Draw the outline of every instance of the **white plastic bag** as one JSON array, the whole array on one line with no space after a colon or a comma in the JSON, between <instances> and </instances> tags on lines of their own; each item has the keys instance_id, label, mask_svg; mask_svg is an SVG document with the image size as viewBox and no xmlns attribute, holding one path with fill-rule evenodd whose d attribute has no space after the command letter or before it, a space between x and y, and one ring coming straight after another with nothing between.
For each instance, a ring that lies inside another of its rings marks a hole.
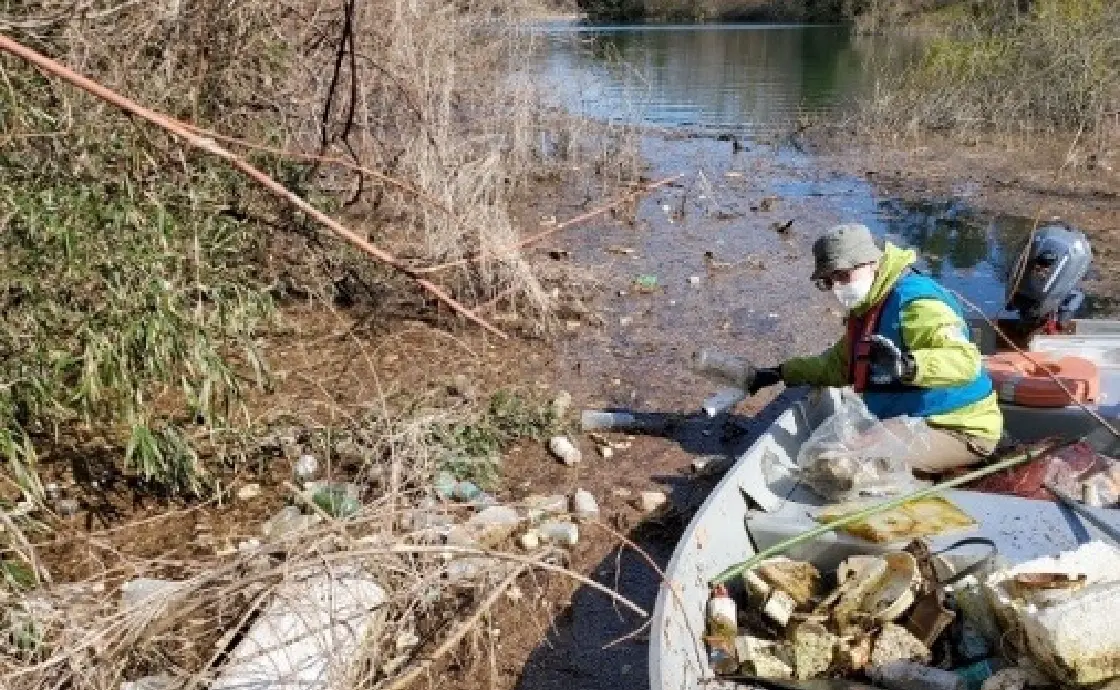
<instances>
[{"instance_id":1,"label":"white plastic bag","mask_svg":"<svg viewBox=\"0 0 1120 690\"><path fill-rule=\"evenodd\" d=\"M801 470L801 478L812 490L827 500L841 502L865 496L885 496L905 493L919 488L923 484L912 476L910 459L930 448L929 428L923 420L906 417L892 418L886 425L867 409L861 398L850 389L843 389L837 411L819 426L801 448L796 461Z\"/></svg>"}]
</instances>

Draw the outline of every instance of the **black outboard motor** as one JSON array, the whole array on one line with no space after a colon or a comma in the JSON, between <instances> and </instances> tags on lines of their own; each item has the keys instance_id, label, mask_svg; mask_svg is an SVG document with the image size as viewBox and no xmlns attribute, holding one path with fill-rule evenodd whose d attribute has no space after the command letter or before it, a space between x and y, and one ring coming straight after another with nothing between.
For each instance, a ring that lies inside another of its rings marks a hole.
<instances>
[{"instance_id":1,"label":"black outboard motor","mask_svg":"<svg viewBox=\"0 0 1120 690\"><path fill-rule=\"evenodd\" d=\"M1018 259L1009 277L1007 292L1007 308L1018 312L1022 327L1030 331L1041 331L1052 334L1062 331L1083 303L1085 295L1076 287L1089 271L1092 255L1090 244L1084 234L1062 223L1048 223L1038 228Z\"/></svg>"}]
</instances>

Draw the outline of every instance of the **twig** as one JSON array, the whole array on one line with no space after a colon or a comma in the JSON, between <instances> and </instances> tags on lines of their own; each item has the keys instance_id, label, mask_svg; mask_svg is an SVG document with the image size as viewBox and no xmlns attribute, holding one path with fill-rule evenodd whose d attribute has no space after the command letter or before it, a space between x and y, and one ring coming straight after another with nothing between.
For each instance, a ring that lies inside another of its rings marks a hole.
<instances>
[{"instance_id":1,"label":"twig","mask_svg":"<svg viewBox=\"0 0 1120 690\"><path fill-rule=\"evenodd\" d=\"M414 186L403 181L341 157L319 155L266 146L243 139L221 134L209 129L199 127L190 123L181 122L184 127L200 135L245 148L283 157L333 164L364 174L403 191L422 200L431 206L452 218L456 218L454 211L447 205Z\"/></svg>"},{"instance_id":2,"label":"twig","mask_svg":"<svg viewBox=\"0 0 1120 690\"><path fill-rule=\"evenodd\" d=\"M522 239L515 243L498 248L489 253L497 254L506 251L512 251L535 243L547 236L564 229L591 219L615 208L643 194L675 181L684 175L678 174L644 186L607 204L558 224L536 234ZM481 260L482 255L476 255L454 261L430 267L414 269L415 274L429 274L460 266L466 265Z\"/></svg>"},{"instance_id":3,"label":"twig","mask_svg":"<svg viewBox=\"0 0 1120 690\"><path fill-rule=\"evenodd\" d=\"M382 686L381 690L403 690L435 663L454 649L459 643L476 625L482 617L516 581L519 577L532 566L525 564L521 564L514 567L512 571L478 606L472 615L459 623L453 632L430 654L407 671L386 685Z\"/></svg>"},{"instance_id":4,"label":"twig","mask_svg":"<svg viewBox=\"0 0 1120 690\"><path fill-rule=\"evenodd\" d=\"M65 81L134 115L152 123L179 137L189 144L222 159L269 191L297 208L361 251L407 276L456 312L502 339L507 339L507 335L445 293L441 288L423 277L388 252L379 248L319 210L261 171L212 140L197 135L189 128L167 116L142 106L0 33L0 50L8 52Z\"/></svg>"}]
</instances>

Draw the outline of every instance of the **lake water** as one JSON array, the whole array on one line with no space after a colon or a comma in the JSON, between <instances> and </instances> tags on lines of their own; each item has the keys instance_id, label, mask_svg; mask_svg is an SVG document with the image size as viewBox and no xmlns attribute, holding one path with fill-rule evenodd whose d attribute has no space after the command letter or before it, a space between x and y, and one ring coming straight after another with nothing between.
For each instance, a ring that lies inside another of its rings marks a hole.
<instances>
[{"instance_id":1,"label":"lake water","mask_svg":"<svg viewBox=\"0 0 1120 690\"><path fill-rule=\"evenodd\" d=\"M750 134L767 133L788 126L804 116L819 116L843 106L868 86L867 60L877 51L888 50L893 44L882 39L854 39L847 28L836 26L699 25L680 26L607 26L585 27L570 23L545 24L541 34L546 44L540 65L544 78L556 87L558 100L574 112L598 118L663 126L739 131Z\"/></svg>"},{"instance_id":2,"label":"lake water","mask_svg":"<svg viewBox=\"0 0 1120 690\"><path fill-rule=\"evenodd\" d=\"M797 161L807 172L815 166L813 157L780 145L791 130L807 120L842 118L851 105L874 88L877 76L895 70L919 52L913 40L855 36L843 26L671 25L584 26L571 21L542 24L539 33L541 48L534 70L561 106L574 113L611 122L637 124L702 138L733 137L748 145L773 144L787 160ZM833 196L847 215L868 224L876 233L920 251L923 268L995 315L1002 307L1006 271L1031 230L1032 220L1024 217L979 215L970 208L966 198L930 198L915 204L881 196L865 179L848 176L821 183L817 175L795 175L770 179L771 190L785 198ZM658 159L657 150L646 150L647 158Z\"/></svg>"}]
</instances>

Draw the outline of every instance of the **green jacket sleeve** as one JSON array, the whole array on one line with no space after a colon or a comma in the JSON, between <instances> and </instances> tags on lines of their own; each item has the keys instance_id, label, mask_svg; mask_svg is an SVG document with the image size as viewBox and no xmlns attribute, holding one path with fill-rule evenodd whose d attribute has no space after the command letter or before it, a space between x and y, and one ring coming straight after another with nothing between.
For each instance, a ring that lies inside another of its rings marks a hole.
<instances>
[{"instance_id":1,"label":"green jacket sleeve","mask_svg":"<svg viewBox=\"0 0 1120 690\"><path fill-rule=\"evenodd\" d=\"M981 367L981 355L976 345L969 341L965 323L950 307L940 300L915 300L904 308L901 315L902 336L916 364L916 376L912 385L929 388L956 386L970 382L978 375Z\"/></svg>"},{"instance_id":2,"label":"green jacket sleeve","mask_svg":"<svg viewBox=\"0 0 1120 690\"><path fill-rule=\"evenodd\" d=\"M843 386L847 384L847 349L846 336L823 353L814 357L793 358L786 361L780 366L784 382L790 386L806 385L821 386Z\"/></svg>"}]
</instances>

